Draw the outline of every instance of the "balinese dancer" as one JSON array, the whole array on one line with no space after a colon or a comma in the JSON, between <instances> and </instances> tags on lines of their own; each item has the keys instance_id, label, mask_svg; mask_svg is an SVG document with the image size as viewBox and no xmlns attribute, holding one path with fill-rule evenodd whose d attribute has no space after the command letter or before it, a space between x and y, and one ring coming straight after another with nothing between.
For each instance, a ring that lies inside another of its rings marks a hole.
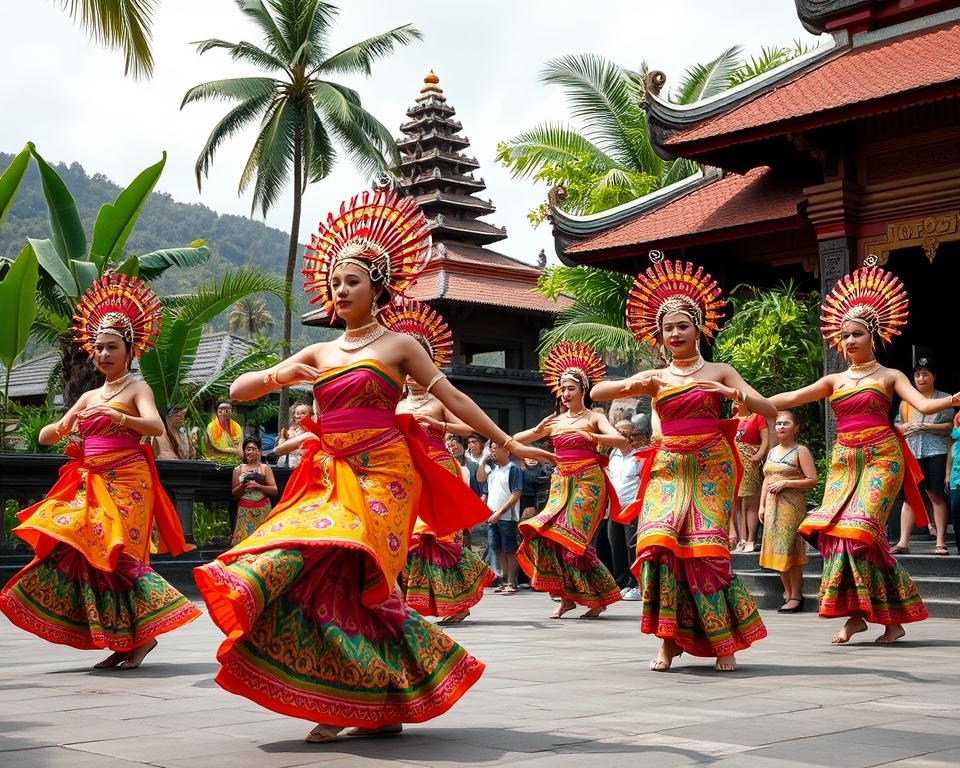
<instances>
[{"instance_id":1,"label":"balinese dancer","mask_svg":"<svg viewBox=\"0 0 960 768\"><path fill-rule=\"evenodd\" d=\"M380 191L355 197L322 225L305 255L305 288L328 313L343 320L347 330L334 341L314 344L265 371L244 374L231 385L232 397L248 401L297 382L313 386L317 416L301 422L319 438L303 443L304 454L275 509L253 535L196 572L197 581L214 621L227 635L218 652L217 684L274 711L318 723L306 739L312 742L331 742L345 727L349 736L400 731L403 722L422 722L445 712L476 682L484 666L430 622L404 605L396 582L405 565L410 534L418 516L440 537L484 519L488 511L479 499L462 493L462 480L439 466L425 451L421 429L412 417L395 413L408 374L459 419L495 440L510 440L476 405L452 386L413 337L388 331L376 318L380 308L401 297L429 260L431 246L427 221L411 199ZM516 446L523 455L550 456L544 452Z\"/></svg>"},{"instance_id":2,"label":"balinese dancer","mask_svg":"<svg viewBox=\"0 0 960 768\"><path fill-rule=\"evenodd\" d=\"M659 654L649 667L654 671L666 671L680 653L716 658L715 670L725 672L736 670L735 654L767 635L752 597L731 570L727 533L741 470L735 443L736 420L720 421L720 409L723 398L746 404L751 411L773 419L777 410L747 384L732 366L708 362L700 354L700 338L713 338L724 304L719 287L704 270L687 263L658 260L636 279L628 299L627 324L636 337L654 346L659 339L671 357L667 368L647 370L621 382L607 382L594 386L593 398L600 401L633 395L651 395L662 435L649 449L636 501L623 511L620 521L627 522L639 514L635 571L643 600L641 631L663 640Z\"/></svg>"},{"instance_id":3,"label":"balinese dancer","mask_svg":"<svg viewBox=\"0 0 960 768\"><path fill-rule=\"evenodd\" d=\"M462 622L470 613L470 609L482 598L484 589L496 579L496 573L467 547L463 547L464 535L461 529L446 536L439 536L419 517L414 526L401 583L406 604L422 615L443 617L439 623L444 625ZM407 396L398 404L397 413L411 415L424 429L427 453L439 466L462 480L461 467L446 448L445 435L449 433L468 436L474 429L458 421L446 407L411 376L406 377ZM410 335L424 347L438 369L450 363L453 345L451 332L441 316L425 304L414 301L388 306L380 316L380 321L389 330ZM463 494L473 494L465 482L461 489ZM450 498L448 504L459 505L459 498Z\"/></svg>"},{"instance_id":4,"label":"balinese dancer","mask_svg":"<svg viewBox=\"0 0 960 768\"><path fill-rule=\"evenodd\" d=\"M805 518L798 532L818 545L824 559L818 612L822 618L850 617L831 642L838 644L847 643L854 634L867 630L867 621L886 627L875 642L889 645L905 634L902 624L923 620L928 614L911 579L888 552L884 530L892 506L902 488L921 526L926 524L924 508L917 486L920 468L901 435L890 425L889 412L893 393L924 414L933 414L960 403L958 396L929 399L920 394L902 372L882 366L874 355L876 337L888 343L907 321L908 299L900 280L876 266L874 258L868 257L868 264L841 279L823 302L821 319L824 339L842 353L848 365L847 371L827 375L803 389L774 396L772 400L782 410L828 397L837 421L837 433L821 506Z\"/></svg>"},{"instance_id":5,"label":"balinese dancer","mask_svg":"<svg viewBox=\"0 0 960 768\"><path fill-rule=\"evenodd\" d=\"M530 578L532 588L560 598L560 604L550 618L559 619L579 603L589 608L580 618L595 619L612 603L621 599L620 590L609 571L600 561L592 544L595 532L609 510L619 512L619 504L605 471L606 456L598 452L599 448L614 447L625 449L629 444L603 415L590 409L589 394L591 383L601 380L605 374L605 364L590 347L583 343L563 342L547 354L542 368L545 382L558 400L557 412L543 420L540 424L515 436L516 442L527 443L551 437L559 462L552 478L548 500L542 512L518 525L523 540L516 556L520 565Z\"/></svg>"},{"instance_id":6,"label":"balinese dancer","mask_svg":"<svg viewBox=\"0 0 960 768\"><path fill-rule=\"evenodd\" d=\"M159 330L160 304L154 293L139 281L113 274L95 282L77 303L74 330L77 344L87 351L106 380L101 387L84 393L60 420L41 429L40 443L51 446L77 430L81 442L70 442L65 453L73 459L60 470L60 477L43 501L20 512L15 534L31 545L35 553L33 561L9 581L0 594L0 610L18 626L46 640L80 649L108 648L113 652L95 668L134 669L157 644L157 637L197 618L201 612L149 566L151 534L155 521L159 530L159 549L175 555L194 548L185 541L176 512L159 484L151 447L141 438L162 436L165 429L148 384L133 378L129 364L151 344Z\"/></svg>"}]
</instances>

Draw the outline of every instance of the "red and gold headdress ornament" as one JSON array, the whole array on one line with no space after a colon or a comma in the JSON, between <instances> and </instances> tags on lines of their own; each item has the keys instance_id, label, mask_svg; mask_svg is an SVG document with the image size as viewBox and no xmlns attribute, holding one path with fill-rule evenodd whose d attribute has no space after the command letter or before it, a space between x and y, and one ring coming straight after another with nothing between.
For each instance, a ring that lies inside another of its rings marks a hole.
<instances>
[{"instance_id":1,"label":"red and gold headdress ornament","mask_svg":"<svg viewBox=\"0 0 960 768\"><path fill-rule=\"evenodd\" d=\"M311 303L319 302L331 319L336 315L331 297L330 279L335 268L341 264L353 264L367 271L374 284L383 286L393 298L404 297L407 289L428 264L431 250L431 239L427 221L412 197L401 197L398 193L387 190L365 191L340 205L339 215L328 214L326 223L321 222L318 233L313 236L304 256L305 292L312 294Z\"/></svg>"},{"instance_id":2,"label":"red and gold headdress ornament","mask_svg":"<svg viewBox=\"0 0 960 768\"><path fill-rule=\"evenodd\" d=\"M836 348L841 349L841 327L844 322L857 322L864 326L872 336L876 333L885 344L901 333L898 327L906 324L909 304L906 292L899 279L876 265L876 258L871 255L865 259L865 266L842 278L824 299L822 304L821 327L824 340Z\"/></svg>"},{"instance_id":3,"label":"red and gold headdress ornament","mask_svg":"<svg viewBox=\"0 0 960 768\"><path fill-rule=\"evenodd\" d=\"M385 308L378 318L381 324L389 330L414 336L425 345L435 365L441 367L451 363L453 347L452 334L441 315L424 303L414 300L403 303L392 304Z\"/></svg>"},{"instance_id":4,"label":"red and gold headdress ornament","mask_svg":"<svg viewBox=\"0 0 960 768\"><path fill-rule=\"evenodd\" d=\"M719 328L718 322L722 317L725 304L719 286L702 267L697 267L695 273L693 263L665 260L659 251L652 251L650 255L653 265L637 277L629 293L627 304L627 325L636 338L655 346L664 314L682 313L688 316L702 334L710 338Z\"/></svg>"},{"instance_id":5,"label":"red and gold headdress ornament","mask_svg":"<svg viewBox=\"0 0 960 768\"><path fill-rule=\"evenodd\" d=\"M109 274L95 281L78 301L73 318L75 322L73 328L75 341L93 357L96 337L100 334L111 334L119 337L130 344L134 355L139 357L145 349L155 344L154 337L159 333L161 314L160 302L156 294L140 280L131 278L125 275Z\"/></svg>"},{"instance_id":6,"label":"red and gold headdress ornament","mask_svg":"<svg viewBox=\"0 0 960 768\"><path fill-rule=\"evenodd\" d=\"M565 341L554 347L547 355L543 362L542 371L545 383L555 396L559 397L562 383L567 380L576 382L586 394L592 384L603 379L606 373L605 364L593 349L585 343Z\"/></svg>"}]
</instances>

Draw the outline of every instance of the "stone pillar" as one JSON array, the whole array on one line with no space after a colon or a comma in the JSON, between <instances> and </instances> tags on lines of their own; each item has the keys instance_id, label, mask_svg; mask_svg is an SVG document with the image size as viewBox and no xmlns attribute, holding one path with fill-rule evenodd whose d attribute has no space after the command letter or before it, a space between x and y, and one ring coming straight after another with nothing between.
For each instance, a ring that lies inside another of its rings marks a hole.
<instances>
[{"instance_id":1,"label":"stone pillar","mask_svg":"<svg viewBox=\"0 0 960 768\"><path fill-rule=\"evenodd\" d=\"M856 240L849 238L835 238L818 241L820 284L822 298L826 296L843 276L849 273L856 262ZM824 374L835 373L846 369L846 364L843 359L834 349L823 342ZM836 436L836 423L831 410L828 405L825 409L825 447L829 453Z\"/></svg>"}]
</instances>

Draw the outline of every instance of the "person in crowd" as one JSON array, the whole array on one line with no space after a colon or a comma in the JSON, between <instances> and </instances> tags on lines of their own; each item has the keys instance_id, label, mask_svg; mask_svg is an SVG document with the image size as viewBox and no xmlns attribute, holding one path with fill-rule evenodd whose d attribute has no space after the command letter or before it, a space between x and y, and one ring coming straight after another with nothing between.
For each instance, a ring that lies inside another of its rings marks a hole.
<instances>
[{"instance_id":1,"label":"person in crowd","mask_svg":"<svg viewBox=\"0 0 960 768\"><path fill-rule=\"evenodd\" d=\"M543 363L544 381L558 399L557 411L535 427L514 436L519 443L529 443L550 436L559 460L546 506L540 513L520 524L522 543L518 552L519 564L530 578L532 588L560 598L560 604L550 618L559 619L579 603L588 609L580 618L595 619L612 603L621 599L620 591L609 572L599 560L592 543L596 532L609 508L619 512L619 506L604 467L607 458L598 451L608 447L626 448L628 444L603 415L591 410L588 392L592 381L598 381L605 374L605 366L597 354L586 344L563 342L549 352Z\"/></svg>"},{"instance_id":2,"label":"person in crowd","mask_svg":"<svg viewBox=\"0 0 960 768\"><path fill-rule=\"evenodd\" d=\"M295 403L290 410L290 422L281 429L277 437L274 453L281 456L281 465L294 469L299 463L303 454L302 441L299 441L299 446L288 453L280 452L284 444L307 433L301 422L311 417L312 409L308 403Z\"/></svg>"},{"instance_id":3,"label":"person in crowd","mask_svg":"<svg viewBox=\"0 0 960 768\"><path fill-rule=\"evenodd\" d=\"M244 373L231 385L231 397L252 401L287 385L310 384L319 415L303 424L315 434L269 518L251 537L193 572L211 617L226 636L216 655L220 668L215 679L222 687L277 712L318 723L306 737L310 743L334 741L345 727L352 736L398 733L405 722L422 722L444 713L478 680L484 665L428 620L403 604L397 581L407 559L408 537L417 516L441 537L489 516L485 505L456 477L432 460L425 449L422 429L411 416L395 414L409 375L465 425L511 447L521 456L549 457L548 453L516 444L473 402L450 383L415 338L389 331L377 321L381 309L403 295L430 260L429 224L412 198L382 190L353 197L323 223L304 256L305 291L346 326L339 338L309 346L266 370Z\"/></svg>"},{"instance_id":4,"label":"person in crowd","mask_svg":"<svg viewBox=\"0 0 960 768\"><path fill-rule=\"evenodd\" d=\"M802 569L807 561L806 543L797 533L807 511L806 499L808 490L816 486L818 479L815 462L809 450L796 442L799 426L798 419L792 410L778 412L774 426L777 443L768 453L763 469L764 479L761 491L760 519L764 526L764 533L759 560L760 567L778 571L784 588L784 602L778 613L798 613L804 610L804 599L802 591Z\"/></svg>"},{"instance_id":5,"label":"person in crowd","mask_svg":"<svg viewBox=\"0 0 960 768\"><path fill-rule=\"evenodd\" d=\"M949 514L942 479L946 476L948 447L946 438L952 428L954 408L946 408L934 414L925 414L915 409L907 401L902 401L895 420L895 427L904 436L907 446L916 458L923 473L922 490L926 491L933 509L936 540L935 555L948 555L946 537ZM927 358L919 358L913 368L912 375L914 386L925 398L938 399L947 398L948 393L935 389L936 374L933 366ZM892 554L909 553L909 538L914 526L914 514L909 502L904 501L900 517L900 539L891 549Z\"/></svg>"},{"instance_id":6,"label":"person in crowd","mask_svg":"<svg viewBox=\"0 0 960 768\"><path fill-rule=\"evenodd\" d=\"M164 433L151 439L156 460L192 460L196 458L196 449L184 425L187 413L186 407L178 404L173 404L167 407L166 417L164 421Z\"/></svg>"},{"instance_id":7,"label":"person in crowd","mask_svg":"<svg viewBox=\"0 0 960 768\"><path fill-rule=\"evenodd\" d=\"M719 419L723 399L745 404L752 411L773 419L777 411L729 365L707 362L700 353L700 342L717 332L724 304L719 287L704 270L689 263L668 261L655 252L653 265L638 277L629 295L626 323L636 337L652 345L662 344L671 358L666 366L641 372L624 381L607 381L593 386L592 397L602 401L645 394L652 397L658 432L635 501L614 519L624 523L639 515L635 571L643 600L640 631L662 639L659 656L650 663L651 671L667 671L681 653L714 658L717 672L736 671L736 654L767 635L752 597L731 569L728 539L729 522L740 476L733 423Z\"/></svg>"},{"instance_id":8,"label":"person in crowd","mask_svg":"<svg viewBox=\"0 0 960 768\"><path fill-rule=\"evenodd\" d=\"M151 531L156 523L159 551L177 555L194 548L186 543L176 511L160 485L151 448L141 441L166 433L149 385L133 377L130 367L133 359L154 343L161 319L160 299L141 281L114 274L101 278L80 298L75 310L74 342L89 354L106 382L84 393L61 419L42 428L39 443L51 446L76 431L81 439L65 449L71 460L60 470L59 479L41 502L17 513L20 524L12 531L34 549L34 559L0 590L0 610L17 626L51 642L81 649L109 649L112 654L94 666L98 669L135 669L157 645L157 637L198 618L200 610L149 566Z\"/></svg>"},{"instance_id":9,"label":"person in crowd","mask_svg":"<svg viewBox=\"0 0 960 768\"><path fill-rule=\"evenodd\" d=\"M463 437L451 433L447 433L444 438L445 446L447 451L457 464L464 482L469 485L470 479L470 474L466 464L465 441Z\"/></svg>"},{"instance_id":10,"label":"person in crowd","mask_svg":"<svg viewBox=\"0 0 960 768\"><path fill-rule=\"evenodd\" d=\"M621 508L624 509L636 499L644 460L638 455L642 449L649 445L649 433L636 428L631 420L624 419L614 424L615 429L629 442L628 449L613 448L610 453L607 471ZM635 558L637 527L636 519L625 524L612 519L608 523L608 532L613 564L612 574L621 591L623 599L629 601L642 600L636 579L631 568Z\"/></svg>"},{"instance_id":11,"label":"person in crowd","mask_svg":"<svg viewBox=\"0 0 960 768\"><path fill-rule=\"evenodd\" d=\"M477 471L478 482L483 483L487 489L486 504L491 514L488 518L488 549L495 555L502 582L494 591L507 595L515 594L518 589L518 564L517 559L518 537L518 526L520 518L520 500L523 486L522 473L518 465L510 460L510 453L503 445L493 441L482 456Z\"/></svg>"},{"instance_id":12,"label":"person in crowd","mask_svg":"<svg viewBox=\"0 0 960 768\"><path fill-rule=\"evenodd\" d=\"M737 421L736 446L741 458L742 474L738 493L736 514L731 522L730 535L731 546L737 551L754 552L756 547L755 540L759 522L759 511L761 479L761 468L768 448L768 434L767 423L762 415L753 413L742 402L734 408Z\"/></svg>"},{"instance_id":13,"label":"person in crowd","mask_svg":"<svg viewBox=\"0 0 960 768\"><path fill-rule=\"evenodd\" d=\"M241 443L244 459L233 471L231 494L238 502L237 516L231 538L231 544L235 545L252 535L268 516L272 508L270 498L277 495L278 487L271 467L262 462L262 443L258 438L248 437Z\"/></svg>"},{"instance_id":14,"label":"person in crowd","mask_svg":"<svg viewBox=\"0 0 960 768\"><path fill-rule=\"evenodd\" d=\"M796 391L776 395L771 399L780 411L828 398L837 420L837 432L821 505L807 516L798 530L803 537L817 541L823 561L818 614L823 618L848 617L842 629L832 639L833 644L845 644L856 634L867 630L869 621L885 626L875 643L891 644L906 634L902 624L924 620L928 612L907 572L893 559L886 544L885 525L901 487L916 516L926 522L917 482L921 471L900 433L892 428L888 415L894 393L922 413L932 415L957 404L958 396L929 399L918 392L902 372L885 367L875 357L876 338L888 343L907 319L907 293L897 278L878 267L871 256L865 266L844 277L824 299L821 311L823 338L842 353L849 367L845 371L826 375L813 384Z\"/></svg>"},{"instance_id":15,"label":"person in crowd","mask_svg":"<svg viewBox=\"0 0 960 768\"><path fill-rule=\"evenodd\" d=\"M953 419L949 443L946 480L945 484L949 491L949 503L951 522L954 531L955 543L959 555L960 553L960 452L957 448L957 443L960 439L960 411Z\"/></svg>"},{"instance_id":16,"label":"person in crowd","mask_svg":"<svg viewBox=\"0 0 960 768\"><path fill-rule=\"evenodd\" d=\"M205 432L205 458L216 463L227 466L232 466L238 463L242 458L242 430L239 424L232 419L233 407L231 403L225 401L218 404L216 413L208 425Z\"/></svg>"},{"instance_id":17,"label":"person in crowd","mask_svg":"<svg viewBox=\"0 0 960 768\"><path fill-rule=\"evenodd\" d=\"M464 530L458 530L444 536L437 535L424 520L417 518L411 534L406 566L399 580L406 604L422 615L442 617L439 624L446 625L462 622L483 596L484 589L496 579L496 574L468 547L464 546ZM463 479L462 468L446 449L445 434L468 435L474 430L458 420L441 402L414 379L407 375L405 398L398 403L396 413L412 416L423 430L424 445L428 454L437 464L457 478ZM453 341L451 332L441 316L424 303L412 301L387 307L380 315L380 323L389 330L410 335L420 343L438 369L448 366L452 358Z\"/></svg>"},{"instance_id":18,"label":"person in crowd","mask_svg":"<svg viewBox=\"0 0 960 768\"><path fill-rule=\"evenodd\" d=\"M485 501L487 490L485 486L477 480L477 469L485 448L485 441L482 435L476 433L472 433L467 437L466 442L465 465L468 470L470 478L469 485L476 495Z\"/></svg>"},{"instance_id":19,"label":"person in crowd","mask_svg":"<svg viewBox=\"0 0 960 768\"><path fill-rule=\"evenodd\" d=\"M525 459L521 468L522 476L522 490L520 500L520 507L521 521L536 515L542 507L538 499L545 499L549 488L551 471L549 467L539 460L531 459Z\"/></svg>"}]
</instances>

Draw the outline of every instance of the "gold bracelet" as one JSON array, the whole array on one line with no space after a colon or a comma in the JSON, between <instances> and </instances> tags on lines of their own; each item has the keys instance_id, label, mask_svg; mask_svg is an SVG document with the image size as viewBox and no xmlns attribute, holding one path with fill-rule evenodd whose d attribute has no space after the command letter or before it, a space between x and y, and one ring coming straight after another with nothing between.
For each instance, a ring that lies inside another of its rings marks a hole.
<instances>
[{"instance_id":1,"label":"gold bracelet","mask_svg":"<svg viewBox=\"0 0 960 768\"><path fill-rule=\"evenodd\" d=\"M737 405L746 404L746 395L743 391L735 389L734 392L735 392L734 403Z\"/></svg>"},{"instance_id":2,"label":"gold bracelet","mask_svg":"<svg viewBox=\"0 0 960 768\"><path fill-rule=\"evenodd\" d=\"M121 428L125 427L127 419L127 415L126 414L121 412L119 421L119 425Z\"/></svg>"},{"instance_id":3,"label":"gold bracelet","mask_svg":"<svg viewBox=\"0 0 960 768\"><path fill-rule=\"evenodd\" d=\"M429 383L425 389L426 393L430 393L433 386L440 380L446 378L445 374L441 372L436 375Z\"/></svg>"},{"instance_id":4,"label":"gold bracelet","mask_svg":"<svg viewBox=\"0 0 960 768\"><path fill-rule=\"evenodd\" d=\"M517 441L512 437L508 437L508 439L504 441L501 447L505 449L505 450L509 450L509 445L512 443L516 443Z\"/></svg>"}]
</instances>

